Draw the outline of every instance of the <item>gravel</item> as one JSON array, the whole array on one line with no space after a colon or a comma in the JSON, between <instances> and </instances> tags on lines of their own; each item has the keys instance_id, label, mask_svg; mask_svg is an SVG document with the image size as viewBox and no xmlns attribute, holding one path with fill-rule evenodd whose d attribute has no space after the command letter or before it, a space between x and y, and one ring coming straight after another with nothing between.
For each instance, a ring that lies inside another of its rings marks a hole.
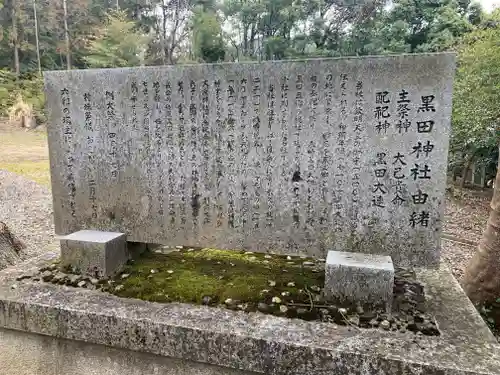
<instances>
[{"instance_id":1,"label":"gravel","mask_svg":"<svg viewBox=\"0 0 500 375\"><path fill-rule=\"evenodd\" d=\"M477 248L475 246L463 244L452 241L447 240L443 240L442 243L441 255L442 261L448 265L456 279L459 281L461 281L468 263L476 251Z\"/></svg>"},{"instance_id":2,"label":"gravel","mask_svg":"<svg viewBox=\"0 0 500 375\"><path fill-rule=\"evenodd\" d=\"M21 255L24 260L41 254L51 249L56 249L53 221L52 206L52 197L49 189L23 177L0 169L0 221L3 221L17 238L23 242L26 246Z\"/></svg>"}]
</instances>

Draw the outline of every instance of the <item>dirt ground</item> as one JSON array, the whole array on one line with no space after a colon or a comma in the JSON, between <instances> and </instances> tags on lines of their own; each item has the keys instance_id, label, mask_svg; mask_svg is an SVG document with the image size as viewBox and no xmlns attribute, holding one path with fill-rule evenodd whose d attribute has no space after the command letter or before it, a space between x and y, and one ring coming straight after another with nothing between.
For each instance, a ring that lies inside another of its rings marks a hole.
<instances>
[{"instance_id":1,"label":"dirt ground","mask_svg":"<svg viewBox=\"0 0 500 375\"><path fill-rule=\"evenodd\" d=\"M488 217L490 195L486 192L467 190L462 190L449 186L446 197L445 218L443 226L442 257L449 265L457 279L461 279L465 267L475 250L477 243L480 239ZM41 185L50 188L50 180L47 141L47 137L44 128L30 131L13 127L0 122L0 170L5 170L20 175Z\"/></svg>"},{"instance_id":2,"label":"dirt ground","mask_svg":"<svg viewBox=\"0 0 500 375\"><path fill-rule=\"evenodd\" d=\"M16 128L4 123L0 123L0 169L21 175L42 185L46 186L50 186L50 180L47 138L45 130L42 128L34 130L27 130Z\"/></svg>"}]
</instances>

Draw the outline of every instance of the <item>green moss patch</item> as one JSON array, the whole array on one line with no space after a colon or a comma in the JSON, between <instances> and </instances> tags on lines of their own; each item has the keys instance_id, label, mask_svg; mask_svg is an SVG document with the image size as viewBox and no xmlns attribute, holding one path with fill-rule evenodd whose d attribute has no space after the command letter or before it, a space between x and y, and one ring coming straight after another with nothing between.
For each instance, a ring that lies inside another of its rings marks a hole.
<instances>
[{"instance_id":1,"label":"green moss patch","mask_svg":"<svg viewBox=\"0 0 500 375\"><path fill-rule=\"evenodd\" d=\"M324 284L324 262L306 258L261 254L242 251L231 251L211 249L184 249L164 253L160 250L147 253L127 266L123 273L115 278L113 283L108 287L108 291L121 297L137 298L157 302L182 302L214 305L223 304L227 307L249 311L268 309L285 314L290 310L284 307L290 304L294 306L310 306L311 301L318 300L321 288Z\"/></svg>"}]
</instances>

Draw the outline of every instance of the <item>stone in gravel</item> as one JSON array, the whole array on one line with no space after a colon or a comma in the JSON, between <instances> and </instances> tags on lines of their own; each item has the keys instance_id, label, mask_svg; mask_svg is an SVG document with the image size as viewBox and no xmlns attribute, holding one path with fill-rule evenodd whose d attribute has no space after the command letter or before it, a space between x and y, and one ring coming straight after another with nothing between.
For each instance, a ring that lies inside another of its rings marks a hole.
<instances>
[{"instance_id":1,"label":"stone in gravel","mask_svg":"<svg viewBox=\"0 0 500 375\"><path fill-rule=\"evenodd\" d=\"M212 301L213 300L212 297L208 296L204 296L202 299L202 304L205 305L209 305Z\"/></svg>"},{"instance_id":2,"label":"stone in gravel","mask_svg":"<svg viewBox=\"0 0 500 375\"><path fill-rule=\"evenodd\" d=\"M389 330L391 325L391 324L388 320L384 320L380 323L380 327L385 330Z\"/></svg>"},{"instance_id":3,"label":"stone in gravel","mask_svg":"<svg viewBox=\"0 0 500 375\"><path fill-rule=\"evenodd\" d=\"M295 287L295 283L293 282L288 282L287 285L289 287Z\"/></svg>"},{"instance_id":4,"label":"stone in gravel","mask_svg":"<svg viewBox=\"0 0 500 375\"><path fill-rule=\"evenodd\" d=\"M81 279L82 278L78 275L69 275L68 280L69 284L75 286L77 286L78 283Z\"/></svg>"},{"instance_id":5,"label":"stone in gravel","mask_svg":"<svg viewBox=\"0 0 500 375\"><path fill-rule=\"evenodd\" d=\"M269 307L266 303L260 302L259 302L257 306L257 309L261 312L265 312L269 311Z\"/></svg>"},{"instance_id":6,"label":"stone in gravel","mask_svg":"<svg viewBox=\"0 0 500 375\"><path fill-rule=\"evenodd\" d=\"M53 283L64 283L67 276L67 275L63 274L65 273L57 272L59 273L55 274L51 281Z\"/></svg>"},{"instance_id":7,"label":"stone in gravel","mask_svg":"<svg viewBox=\"0 0 500 375\"><path fill-rule=\"evenodd\" d=\"M304 266L314 266L315 264L314 262L306 261L302 263Z\"/></svg>"},{"instance_id":8,"label":"stone in gravel","mask_svg":"<svg viewBox=\"0 0 500 375\"><path fill-rule=\"evenodd\" d=\"M360 322L360 320L359 316L355 315L350 317L349 318L348 320L349 324L356 326L359 326Z\"/></svg>"},{"instance_id":9,"label":"stone in gravel","mask_svg":"<svg viewBox=\"0 0 500 375\"><path fill-rule=\"evenodd\" d=\"M286 260L287 259L288 260L292 260L291 256L287 256Z\"/></svg>"},{"instance_id":10,"label":"stone in gravel","mask_svg":"<svg viewBox=\"0 0 500 375\"><path fill-rule=\"evenodd\" d=\"M298 316L301 316L307 314L308 310L305 308L301 307L296 310Z\"/></svg>"},{"instance_id":11,"label":"stone in gravel","mask_svg":"<svg viewBox=\"0 0 500 375\"><path fill-rule=\"evenodd\" d=\"M336 306L330 305L332 306L328 306L328 310L331 315L334 315L338 313L338 308Z\"/></svg>"},{"instance_id":12,"label":"stone in gravel","mask_svg":"<svg viewBox=\"0 0 500 375\"><path fill-rule=\"evenodd\" d=\"M47 270L42 273L42 279L47 282L51 280L54 276L52 272Z\"/></svg>"},{"instance_id":13,"label":"stone in gravel","mask_svg":"<svg viewBox=\"0 0 500 375\"><path fill-rule=\"evenodd\" d=\"M130 275L131 274L127 274L125 273L121 275L121 279L125 279L129 277Z\"/></svg>"},{"instance_id":14,"label":"stone in gravel","mask_svg":"<svg viewBox=\"0 0 500 375\"><path fill-rule=\"evenodd\" d=\"M318 286L314 285L310 287L311 290L315 292L318 292L318 294L321 290L322 289Z\"/></svg>"},{"instance_id":15,"label":"stone in gravel","mask_svg":"<svg viewBox=\"0 0 500 375\"><path fill-rule=\"evenodd\" d=\"M339 308L338 311L341 315L346 315L348 311L347 310L346 308Z\"/></svg>"},{"instance_id":16,"label":"stone in gravel","mask_svg":"<svg viewBox=\"0 0 500 375\"><path fill-rule=\"evenodd\" d=\"M270 292L270 290L266 289L262 289L264 290L261 290L260 294L265 294Z\"/></svg>"},{"instance_id":17,"label":"stone in gravel","mask_svg":"<svg viewBox=\"0 0 500 375\"><path fill-rule=\"evenodd\" d=\"M319 313L322 318L328 317L330 316L330 312L329 310L325 308L321 308L320 310L319 308Z\"/></svg>"},{"instance_id":18,"label":"stone in gravel","mask_svg":"<svg viewBox=\"0 0 500 375\"><path fill-rule=\"evenodd\" d=\"M269 259L273 258L272 257L271 255L266 255L268 254L264 255L264 258Z\"/></svg>"},{"instance_id":19,"label":"stone in gravel","mask_svg":"<svg viewBox=\"0 0 500 375\"><path fill-rule=\"evenodd\" d=\"M154 274L158 272L156 269L151 269L150 272L152 274Z\"/></svg>"},{"instance_id":20,"label":"stone in gravel","mask_svg":"<svg viewBox=\"0 0 500 375\"><path fill-rule=\"evenodd\" d=\"M379 321L377 319L374 319L370 320L369 324L370 326L375 328L379 326Z\"/></svg>"},{"instance_id":21,"label":"stone in gravel","mask_svg":"<svg viewBox=\"0 0 500 375\"><path fill-rule=\"evenodd\" d=\"M290 296L290 292L286 291L285 291L280 294L285 297L287 296Z\"/></svg>"},{"instance_id":22,"label":"stone in gravel","mask_svg":"<svg viewBox=\"0 0 500 375\"><path fill-rule=\"evenodd\" d=\"M238 306L237 306L239 310L246 311L250 310L249 309L249 305L246 303L242 303L244 304L238 304Z\"/></svg>"},{"instance_id":23,"label":"stone in gravel","mask_svg":"<svg viewBox=\"0 0 500 375\"><path fill-rule=\"evenodd\" d=\"M83 280L81 281L76 285L81 288L82 288L86 286L86 281Z\"/></svg>"},{"instance_id":24,"label":"stone in gravel","mask_svg":"<svg viewBox=\"0 0 500 375\"><path fill-rule=\"evenodd\" d=\"M183 246L177 246L174 248L179 249L183 249Z\"/></svg>"},{"instance_id":25,"label":"stone in gravel","mask_svg":"<svg viewBox=\"0 0 500 375\"><path fill-rule=\"evenodd\" d=\"M21 281L25 279L29 279L33 276L31 275L22 275L18 277L17 276L16 281Z\"/></svg>"},{"instance_id":26,"label":"stone in gravel","mask_svg":"<svg viewBox=\"0 0 500 375\"><path fill-rule=\"evenodd\" d=\"M364 314L364 310L362 306L360 305L359 304L356 308L356 310L357 314L361 315Z\"/></svg>"},{"instance_id":27,"label":"stone in gravel","mask_svg":"<svg viewBox=\"0 0 500 375\"><path fill-rule=\"evenodd\" d=\"M235 302L230 298L228 298L223 302L227 305L231 305Z\"/></svg>"},{"instance_id":28,"label":"stone in gravel","mask_svg":"<svg viewBox=\"0 0 500 375\"><path fill-rule=\"evenodd\" d=\"M280 305L280 309L279 307L281 313L286 313L288 311L288 307L285 305Z\"/></svg>"},{"instance_id":29,"label":"stone in gravel","mask_svg":"<svg viewBox=\"0 0 500 375\"><path fill-rule=\"evenodd\" d=\"M95 278L91 278L90 281L91 284L93 285L97 285L99 282L99 280Z\"/></svg>"},{"instance_id":30,"label":"stone in gravel","mask_svg":"<svg viewBox=\"0 0 500 375\"><path fill-rule=\"evenodd\" d=\"M124 285L120 284L121 285L117 285L114 290L117 292L118 292L124 289Z\"/></svg>"},{"instance_id":31,"label":"stone in gravel","mask_svg":"<svg viewBox=\"0 0 500 375\"><path fill-rule=\"evenodd\" d=\"M276 296L272 298L272 302L277 304L281 303L281 298Z\"/></svg>"},{"instance_id":32,"label":"stone in gravel","mask_svg":"<svg viewBox=\"0 0 500 375\"><path fill-rule=\"evenodd\" d=\"M416 314L415 316L414 314L414 319L415 323L423 323L425 321L425 317L424 316L420 314Z\"/></svg>"},{"instance_id":33,"label":"stone in gravel","mask_svg":"<svg viewBox=\"0 0 500 375\"><path fill-rule=\"evenodd\" d=\"M175 272L172 270L167 270L168 275L169 274L173 274Z\"/></svg>"},{"instance_id":34,"label":"stone in gravel","mask_svg":"<svg viewBox=\"0 0 500 375\"><path fill-rule=\"evenodd\" d=\"M269 286L273 287L276 286L276 281L270 280L268 282Z\"/></svg>"}]
</instances>

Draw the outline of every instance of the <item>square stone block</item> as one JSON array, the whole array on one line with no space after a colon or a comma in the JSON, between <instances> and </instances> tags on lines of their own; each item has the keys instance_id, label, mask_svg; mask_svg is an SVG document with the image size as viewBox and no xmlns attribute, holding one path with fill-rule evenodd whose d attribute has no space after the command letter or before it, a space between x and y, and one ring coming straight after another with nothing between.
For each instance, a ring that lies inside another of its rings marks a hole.
<instances>
[{"instance_id":1,"label":"square stone block","mask_svg":"<svg viewBox=\"0 0 500 375\"><path fill-rule=\"evenodd\" d=\"M71 267L80 273L99 278L111 276L121 270L129 258L129 253L127 247L126 235L122 233L95 231L96 230L82 230L60 238L61 254L61 263L63 267Z\"/></svg>"},{"instance_id":2,"label":"square stone block","mask_svg":"<svg viewBox=\"0 0 500 375\"><path fill-rule=\"evenodd\" d=\"M390 256L346 252L330 251L328 253L325 268L325 285L324 292L326 298L333 298L345 302L390 306L392 299L394 280L394 269L392 260Z\"/></svg>"}]
</instances>

